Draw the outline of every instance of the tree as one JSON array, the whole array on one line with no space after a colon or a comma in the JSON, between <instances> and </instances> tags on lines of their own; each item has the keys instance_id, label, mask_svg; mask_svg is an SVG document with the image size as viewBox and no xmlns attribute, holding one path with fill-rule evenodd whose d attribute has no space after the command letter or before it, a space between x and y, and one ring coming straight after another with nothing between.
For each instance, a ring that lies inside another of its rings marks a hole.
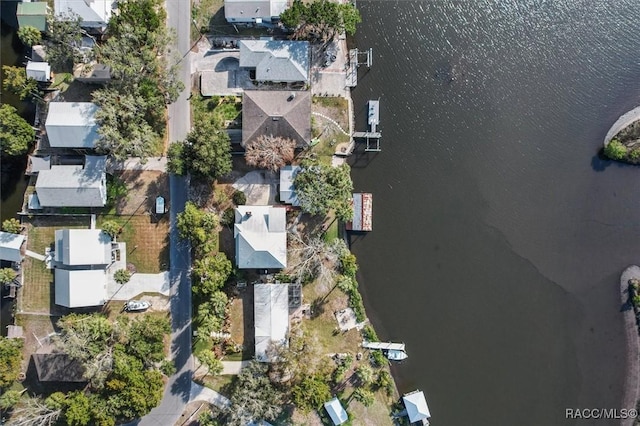
<instances>
[{"instance_id":1,"label":"tree","mask_svg":"<svg viewBox=\"0 0 640 426\"><path fill-rule=\"evenodd\" d=\"M627 155L628 150L626 146L621 143L618 139L612 139L605 147L604 152L606 156L614 160L620 160L624 159Z\"/></svg>"},{"instance_id":2,"label":"tree","mask_svg":"<svg viewBox=\"0 0 640 426\"><path fill-rule=\"evenodd\" d=\"M1 153L5 155L15 156L25 154L34 140L35 136L35 132L28 122L18 115L17 111L13 106L6 104L0 105L0 145Z\"/></svg>"},{"instance_id":3,"label":"tree","mask_svg":"<svg viewBox=\"0 0 640 426\"><path fill-rule=\"evenodd\" d=\"M209 300L198 305L197 312L194 320L198 327L198 331L199 335L208 337L213 333L221 330L225 320L228 301L226 294L220 291L217 291L212 294Z\"/></svg>"},{"instance_id":4,"label":"tree","mask_svg":"<svg viewBox=\"0 0 640 426\"><path fill-rule=\"evenodd\" d=\"M232 199L234 204L237 206L241 205L245 205L245 204L247 200L246 196L243 191L239 190L235 190L237 191L234 191Z\"/></svg>"},{"instance_id":5,"label":"tree","mask_svg":"<svg viewBox=\"0 0 640 426\"><path fill-rule=\"evenodd\" d=\"M227 133L219 124L212 121L204 121L200 122L196 122L193 129L188 135L183 150L184 156L184 160L190 173L198 177L215 179L230 173L232 169L230 138Z\"/></svg>"},{"instance_id":6,"label":"tree","mask_svg":"<svg viewBox=\"0 0 640 426\"><path fill-rule=\"evenodd\" d=\"M111 220L102 223L102 231L109 235L112 239L116 239L115 238L121 228L120 224L118 222Z\"/></svg>"},{"instance_id":7,"label":"tree","mask_svg":"<svg viewBox=\"0 0 640 426\"><path fill-rule=\"evenodd\" d=\"M0 395L0 409L7 410L11 408L17 404L20 400L21 396L23 392L16 390L8 390Z\"/></svg>"},{"instance_id":8,"label":"tree","mask_svg":"<svg viewBox=\"0 0 640 426\"><path fill-rule=\"evenodd\" d=\"M245 158L248 165L273 171L277 171L284 166L293 160L295 153L296 142L292 139L270 135L261 135L246 146Z\"/></svg>"},{"instance_id":9,"label":"tree","mask_svg":"<svg viewBox=\"0 0 640 426\"><path fill-rule=\"evenodd\" d=\"M315 160L307 159L302 162L300 170L294 178L294 183L301 207L304 211L314 215L326 215L330 209L335 209L337 218L344 221L349 220L353 217L353 210L351 204L353 185L350 175L350 170L348 164L343 164L337 167L333 167L322 164Z\"/></svg>"},{"instance_id":10,"label":"tree","mask_svg":"<svg viewBox=\"0 0 640 426\"><path fill-rule=\"evenodd\" d=\"M217 238L214 234L219 231L219 218L214 213L206 212L200 209L193 202L187 202L185 206L185 210L177 215L177 227L181 238L186 239L190 241L194 250L198 257L202 257L217 249Z\"/></svg>"},{"instance_id":11,"label":"tree","mask_svg":"<svg viewBox=\"0 0 640 426\"><path fill-rule=\"evenodd\" d=\"M48 62L55 71L62 72L71 72L75 61L80 55L80 51L78 48L82 40L82 36L83 32L80 26L81 19L78 15L59 15L48 21L47 29L47 38L45 42Z\"/></svg>"},{"instance_id":12,"label":"tree","mask_svg":"<svg viewBox=\"0 0 640 426\"><path fill-rule=\"evenodd\" d=\"M3 268L1 269L0 270L0 284L8 284L12 282L17 276L17 274L13 269L9 268Z\"/></svg>"},{"instance_id":13,"label":"tree","mask_svg":"<svg viewBox=\"0 0 640 426\"><path fill-rule=\"evenodd\" d=\"M8 388L18 377L21 371L21 367L22 355L21 351L22 347L22 339L10 339L0 336L0 389Z\"/></svg>"},{"instance_id":14,"label":"tree","mask_svg":"<svg viewBox=\"0 0 640 426\"><path fill-rule=\"evenodd\" d=\"M352 394L351 397L355 399L361 403L366 407L370 406L374 403L375 399L374 394L369 390L362 388L356 388Z\"/></svg>"},{"instance_id":15,"label":"tree","mask_svg":"<svg viewBox=\"0 0 640 426\"><path fill-rule=\"evenodd\" d=\"M222 363L211 350L204 350L197 355L198 358L203 365L207 366L208 370L208 374L213 375L217 375L221 373L223 369L223 365Z\"/></svg>"},{"instance_id":16,"label":"tree","mask_svg":"<svg viewBox=\"0 0 640 426\"><path fill-rule=\"evenodd\" d=\"M300 0L294 0L292 6L283 12L280 16L282 23L289 28L295 29L294 38L319 38L323 40L330 40L334 38L336 34L340 34L345 33L349 35L354 35L356 31L356 25L361 22L361 17L356 7L351 3L339 3L327 0L319 0L309 3L304 3Z\"/></svg>"},{"instance_id":17,"label":"tree","mask_svg":"<svg viewBox=\"0 0 640 426\"><path fill-rule=\"evenodd\" d=\"M3 88L8 91L18 95L21 100L25 99L32 96L36 97L40 96L38 88L38 84L36 80L32 78L28 78L26 74L26 68L22 67L8 66L5 65L1 67L5 77L3 81Z\"/></svg>"},{"instance_id":18,"label":"tree","mask_svg":"<svg viewBox=\"0 0 640 426\"><path fill-rule=\"evenodd\" d=\"M21 26L18 30L17 34L22 43L28 46L33 46L38 44L42 41L42 36L40 30L32 26L24 25L26 26Z\"/></svg>"},{"instance_id":19,"label":"tree","mask_svg":"<svg viewBox=\"0 0 640 426\"><path fill-rule=\"evenodd\" d=\"M65 402L66 407L64 411L64 416L68 425L73 426L86 426L91 420L91 411L90 399L81 391L77 391L69 394Z\"/></svg>"},{"instance_id":20,"label":"tree","mask_svg":"<svg viewBox=\"0 0 640 426\"><path fill-rule=\"evenodd\" d=\"M2 230L9 233L20 234L22 230L22 227L21 222L14 218L10 218L2 222Z\"/></svg>"},{"instance_id":21,"label":"tree","mask_svg":"<svg viewBox=\"0 0 640 426\"><path fill-rule=\"evenodd\" d=\"M181 176L186 175L188 171L187 166L184 155L184 148L185 146L183 142L177 142L175 143L171 143L168 150L167 157L168 158L167 167L168 172Z\"/></svg>"},{"instance_id":22,"label":"tree","mask_svg":"<svg viewBox=\"0 0 640 426\"><path fill-rule=\"evenodd\" d=\"M306 376L301 382L292 389L292 396L295 406L305 412L307 412L313 409L319 409L323 403L331 399L331 391L328 382L328 378L318 375Z\"/></svg>"},{"instance_id":23,"label":"tree","mask_svg":"<svg viewBox=\"0 0 640 426\"><path fill-rule=\"evenodd\" d=\"M291 265L287 268L292 271L295 278L301 281L306 281L309 277L318 279L321 282L326 284L332 282L337 272L338 264L338 252L339 246L335 243L327 244L322 237L314 236L307 240L302 238L296 234L292 234L290 240L289 254L288 258Z\"/></svg>"},{"instance_id":24,"label":"tree","mask_svg":"<svg viewBox=\"0 0 640 426\"><path fill-rule=\"evenodd\" d=\"M164 337L171 332L171 328L169 320L165 317L158 317L145 315L132 323L128 333L128 342L126 346L126 352L141 360L148 366L164 359Z\"/></svg>"},{"instance_id":25,"label":"tree","mask_svg":"<svg viewBox=\"0 0 640 426\"><path fill-rule=\"evenodd\" d=\"M131 273L126 269L119 269L121 270L117 270L114 274L114 279L118 284L122 285L128 282L131 278Z\"/></svg>"},{"instance_id":26,"label":"tree","mask_svg":"<svg viewBox=\"0 0 640 426\"><path fill-rule=\"evenodd\" d=\"M268 379L267 374L268 366L253 360L246 368L242 369L231 392L230 398L231 404L226 410L224 424L232 426L243 426L256 419L263 419L267 421L273 421L280 413L282 409L282 399L281 395Z\"/></svg>"},{"instance_id":27,"label":"tree","mask_svg":"<svg viewBox=\"0 0 640 426\"><path fill-rule=\"evenodd\" d=\"M232 264L223 252L219 252L212 255L195 260L192 272L193 274L193 282L192 289L195 294L206 296L213 294L217 290L222 289L232 270Z\"/></svg>"},{"instance_id":28,"label":"tree","mask_svg":"<svg viewBox=\"0 0 640 426\"><path fill-rule=\"evenodd\" d=\"M25 402L15 407L12 414L11 421L11 425L16 426L54 426L58 421L62 413L62 408L53 408L51 407L39 398L27 398Z\"/></svg>"}]
</instances>

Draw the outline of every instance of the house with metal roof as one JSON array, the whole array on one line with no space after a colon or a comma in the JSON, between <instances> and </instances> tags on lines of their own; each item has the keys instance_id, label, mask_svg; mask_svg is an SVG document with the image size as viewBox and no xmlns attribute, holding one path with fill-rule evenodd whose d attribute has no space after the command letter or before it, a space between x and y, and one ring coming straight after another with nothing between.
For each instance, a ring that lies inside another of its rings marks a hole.
<instances>
[{"instance_id":1,"label":"house with metal roof","mask_svg":"<svg viewBox=\"0 0 640 426\"><path fill-rule=\"evenodd\" d=\"M265 25L276 23L280 20L279 16L287 9L288 4L287 0L225 0L224 5L225 19L230 23Z\"/></svg>"},{"instance_id":2,"label":"house with metal roof","mask_svg":"<svg viewBox=\"0 0 640 426\"><path fill-rule=\"evenodd\" d=\"M287 345L287 335L289 328L289 315L288 284L254 284L254 311L255 345L255 359L261 362L271 362L275 360L268 354L270 344Z\"/></svg>"},{"instance_id":3,"label":"house with metal roof","mask_svg":"<svg viewBox=\"0 0 640 426\"><path fill-rule=\"evenodd\" d=\"M106 28L114 8L116 9L117 1L113 0L54 0L54 11L56 16L68 16L71 14L78 15L81 19L81 27L88 30L99 32L103 32Z\"/></svg>"},{"instance_id":4,"label":"house with metal roof","mask_svg":"<svg viewBox=\"0 0 640 426\"><path fill-rule=\"evenodd\" d=\"M112 263L111 246L112 240L108 234L99 229L64 229L55 231L55 252L54 260L59 263L64 267L69 266L84 266L103 269L108 265Z\"/></svg>"},{"instance_id":5,"label":"house with metal roof","mask_svg":"<svg viewBox=\"0 0 640 426\"><path fill-rule=\"evenodd\" d=\"M348 420L348 415L341 404L337 397L325 403L324 402L324 407L331 419L334 425L340 425L344 423Z\"/></svg>"},{"instance_id":6,"label":"house with metal roof","mask_svg":"<svg viewBox=\"0 0 640 426\"><path fill-rule=\"evenodd\" d=\"M104 207L107 199L106 176L106 156L86 156L84 166L78 165L53 165L50 169L40 170L36 181L34 199L32 204L33 208L52 207Z\"/></svg>"},{"instance_id":7,"label":"house with metal roof","mask_svg":"<svg viewBox=\"0 0 640 426\"><path fill-rule=\"evenodd\" d=\"M39 82L46 82L50 81L51 77L51 68L48 62L40 62L28 61L26 68L26 72L27 78L31 78Z\"/></svg>"},{"instance_id":8,"label":"house with metal roof","mask_svg":"<svg viewBox=\"0 0 640 426\"><path fill-rule=\"evenodd\" d=\"M21 2L17 4L17 14L16 12L19 27L30 26L36 28L42 32L46 31L47 25L48 8L46 0L39 2L35 1L33 2Z\"/></svg>"},{"instance_id":9,"label":"house with metal roof","mask_svg":"<svg viewBox=\"0 0 640 426\"><path fill-rule=\"evenodd\" d=\"M311 96L309 92L295 91L259 91L245 91L243 96L242 111L242 146L246 146L260 136L275 136L292 139L296 142L298 149L307 146L311 139Z\"/></svg>"},{"instance_id":10,"label":"house with metal roof","mask_svg":"<svg viewBox=\"0 0 640 426\"><path fill-rule=\"evenodd\" d=\"M27 238L24 235L5 232L0 231L0 260L3 260L13 262L21 262L23 258L21 250L22 246Z\"/></svg>"},{"instance_id":11,"label":"house with metal roof","mask_svg":"<svg viewBox=\"0 0 640 426\"><path fill-rule=\"evenodd\" d=\"M55 148L95 148L96 141L98 140L98 125L95 118L95 114L98 110L98 106L89 102L50 102L49 104L45 127L50 147Z\"/></svg>"},{"instance_id":12,"label":"house with metal roof","mask_svg":"<svg viewBox=\"0 0 640 426\"><path fill-rule=\"evenodd\" d=\"M55 268L55 304L71 308L98 306L102 305L106 302L107 284L107 274L105 269L93 269L71 270Z\"/></svg>"},{"instance_id":13,"label":"house with metal roof","mask_svg":"<svg viewBox=\"0 0 640 426\"><path fill-rule=\"evenodd\" d=\"M293 83L298 82L309 83L310 51L308 41L288 41L282 40L262 39L260 40L243 40L239 42L240 56L240 67L255 70L255 80L263 82L278 82Z\"/></svg>"},{"instance_id":14,"label":"house with metal roof","mask_svg":"<svg viewBox=\"0 0 640 426\"><path fill-rule=\"evenodd\" d=\"M287 260L286 210L282 207L264 206L249 206L243 205L235 208L235 219L234 232L236 251L236 265L241 269L281 269L286 267Z\"/></svg>"},{"instance_id":15,"label":"house with metal roof","mask_svg":"<svg viewBox=\"0 0 640 426\"><path fill-rule=\"evenodd\" d=\"M290 204L293 206L300 206L300 204L295 190L294 183L295 177L301 168L298 166L288 165L280 169L280 186L279 191L280 201L285 204Z\"/></svg>"},{"instance_id":16,"label":"house with metal roof","mask_svg":"<svg viewBox=\"0 0 640 426\"><path fill-rule=\"evenodd\" d=\"M421 391L418 390L405 394L402 399L406 409L409 420L412 423L425 421L431 417L424 393Z\"/></svg>"}]
</instances>

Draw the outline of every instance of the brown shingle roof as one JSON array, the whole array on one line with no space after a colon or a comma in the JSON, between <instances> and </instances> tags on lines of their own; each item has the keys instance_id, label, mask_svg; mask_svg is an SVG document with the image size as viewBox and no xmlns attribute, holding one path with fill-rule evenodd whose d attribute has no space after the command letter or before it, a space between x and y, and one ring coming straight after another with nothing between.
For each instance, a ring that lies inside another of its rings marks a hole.
<instances>
[{"instance_id":1,"label":"brown shingle roof","mask_svg":"<svg viewBox=\"0 0 640 426\"><path fill-rule=\"evenodd\" d=\"M271 135L289 138L295 140L298 147L304 147L311 140L311 96L309 91L244 91L242 118L243 125L242 132L242 145L244 146L261 135Z\"/></svg>"}]
</instances>

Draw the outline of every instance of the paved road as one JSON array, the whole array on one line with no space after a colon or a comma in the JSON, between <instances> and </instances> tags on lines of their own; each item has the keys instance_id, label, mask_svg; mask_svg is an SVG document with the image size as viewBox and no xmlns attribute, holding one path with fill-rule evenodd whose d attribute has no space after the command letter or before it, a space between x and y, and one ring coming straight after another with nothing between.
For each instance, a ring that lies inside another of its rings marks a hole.
<instances>
[{"instance_id":1,"label":"paved road","mask_svg":"<svg viewBox=\"0 0 640 426\"><path fill-rule=\"evenodd\" d=\"M178 371L168 381L161 403L146 416L133 423L143 426L173 426L179 419L190 399L193 370L191 318L191 286L189 272L191 261L189 244L179 238L175 224L177 214L183 211L187 199L188 179L170 175L170 197L171 201L170 214L171 227L170 232L170 284L172 328L171 341L171 354ZM190 2L185 0L166 0L166 7L168 18L167 27L175 28L177 33L177 48L181 59L179 74L186 88L176 102L169 106L169 132L170 142L184 140L190 128L190 114L188 96L190 85L189 27L190 23Z\"/></svg>"}]
</instances>

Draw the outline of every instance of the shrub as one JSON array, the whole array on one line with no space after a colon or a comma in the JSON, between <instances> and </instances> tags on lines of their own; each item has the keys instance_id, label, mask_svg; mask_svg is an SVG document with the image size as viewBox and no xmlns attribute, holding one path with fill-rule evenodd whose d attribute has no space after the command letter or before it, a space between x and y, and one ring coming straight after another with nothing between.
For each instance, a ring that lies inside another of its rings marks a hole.
<instances>
[{"instance_id":1,"label":"shrub","mask_svg":"<svg viewBox=\"0 0 640 426\"><path fill-rule=\"evenodd\" d=\"M114 274L114 279L118 284L122 285L128 282L131 278L131 273L126 269L119 269L121 270L117 270Z\"/></svg>"},{"instance_id":2,"label":"shrub","mask_svg":"<svg viewBox=\"0 0 640 426\"><path fill-rule=\"evenodd\" d=\"M119 231L121 227L120 226L116 221L110 220L111 221L107 221L103 222L101 227L103 232L104 232L109 235L112 239L115 238Z\"/></svg>"},{"instance_id":3,"label":"shrub","mask_svg":"<svg viewBox=\"0 0 640 426\"><path fill-rule=\"evenodd\" d=\"M160 371L167 376L171 376L172 375L176 372L176 368L175 364L173 360L165 359L162 363L160 367Z\"/></svg>"},{"instance_id":4,"label":"shrub","mask_svg":"<svg viewBox=\"0 0 640 426\"><path fill-rule=\"evenodd\" d=\"M6 284L12 282L17 276L17 274L13 269L9 268L2 268L4 269L0 269L0 284Z\"/></svg>"},{"instance_id":5,"label":"shrub","mask_svg":"<svg viewBox=\"0 0 640 426\"><path fill-rule=\"evenodd\" d=\"M223 214L221 219L221 223L224 225L229 226L233 225L235 222L235 212L233 208L228 208L230 209L225 210Z\"/></svg>"},{"instance_id":6,"label":"shrub","mask_svg":"<svg viewBox=\"0 0 640 426\"><path fill-rule=\"evenodd\" d=\"M626 146L621 143L618 139L612 139L607 145L604 150L605 155L610 158L616 160L620 160L625 158L628 154L628 150Z\"/></svg>"},{"instance_id":7,"label":"shrub","mask_svg":"<svg viewBox=\"0 0 640 426\"><path fill-rule=\"evenodd\" d=\"M388 362L387 361L382 351L376 350L372 352L371 353L370 360L370 364L375 368L379 368L386 364Z\"/></svg>"},{"instance_id":8,"label":"shrub","mask_svg":"<svg viewBox=\"0 0 640 426\"><path fill-rule=\"evenodd\" d=\"M244 205L246 202L246 196L243 191L237 190L236 190L233 195L233 201L235 205Z\"/></svg>"},{"instance_id":9,"label":"shrub","mask_svg":"<svg viewBox=\"0 0 640 426\"><path fill-rule=\"evenodd\" d=\"M361 333L363 337L364 340L370 341L372 342L379 341L379 339L375 331L371 325L365 325L362 330Z\"/></svg>"},{"instance_id":10,"label":"shrub","mask_svg":"<svg viewBox=\"0 0 640 426\"><path fill-rule=\"evenodd\" d=\"M629 153L629 157L632 161L637 162L639 159L640 161L640 148L633 148Z\"/></svg>"},{"instance_id":11,"label":"shrub","mask_svg":"<svg viewBox=\"0 0 640 426\"><path fill-rule=\"evenodd\" d=\"M19 234L21 232L22 228L21 222L14 218L10 218L2 222L2 230L9 233Z\"/></svg>"}]
</instances>

